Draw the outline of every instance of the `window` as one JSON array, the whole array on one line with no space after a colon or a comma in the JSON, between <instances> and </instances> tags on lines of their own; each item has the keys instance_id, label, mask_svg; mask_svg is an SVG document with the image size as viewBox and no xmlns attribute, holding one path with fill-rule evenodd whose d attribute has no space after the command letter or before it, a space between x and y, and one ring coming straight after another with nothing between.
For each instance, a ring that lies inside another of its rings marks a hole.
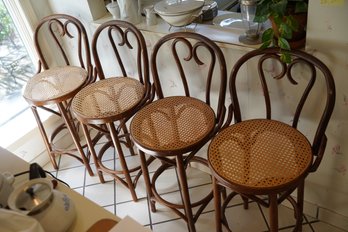
<instances>
[{"instance_id":1,"label":"window","mask_svg":"<svg viewBox=\"0 0 348 232\"><path fill-rule=\"evenodd\" d=\"M18 28L11 16L8 6L14 6L10 5L8 0L0 0L0 108L2 112L0 115L0 133L1 135L0 146L6 147L28 130L32 129L36 125L35 122L34 117L28 115L27 111L31 113L28 105L22 96L22 90L25 85L27 80L34 74L35 70L31 57L17 29Z\"/></svg>"}]
</instances>

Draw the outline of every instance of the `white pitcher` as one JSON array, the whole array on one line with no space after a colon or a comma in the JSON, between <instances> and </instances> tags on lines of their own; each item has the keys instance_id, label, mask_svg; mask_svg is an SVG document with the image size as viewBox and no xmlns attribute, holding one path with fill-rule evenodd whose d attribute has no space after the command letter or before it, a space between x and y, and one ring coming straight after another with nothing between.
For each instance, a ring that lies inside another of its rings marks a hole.
<instances>
[{"instance_id":1,"label":"white pitcher","mask_svg":"<svg viewBox=\"0 0 348 232\"><path fill-rule=\"evenodd\" d=\"M134 24L136 24L140 23L141 20L140 13L138 5L138 1L141 1L139 0L118 0L118 4L119 4L121 20L124 20Z\"/></svg>"}]
</instances>

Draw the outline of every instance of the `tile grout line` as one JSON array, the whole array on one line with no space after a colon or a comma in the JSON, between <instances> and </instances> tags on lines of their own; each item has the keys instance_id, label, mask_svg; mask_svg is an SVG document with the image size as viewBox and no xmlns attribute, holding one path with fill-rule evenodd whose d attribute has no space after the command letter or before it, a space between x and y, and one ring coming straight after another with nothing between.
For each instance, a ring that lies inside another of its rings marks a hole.
<instances>
[{"instance_id":1,"label":"tile grout line","mask_svg":"<svg viewBox=\"0 0 348 232\"><path fill-rule=\"evenodd\" d=\"M150 197L147 192L146 190L146 192L147 198L146 196L147 204L147 209L149 217L149 223L151 231L153 230L152 216L151 216Z\"/></svg>"},{"instance_id":2,"label":"tile grout line","mask_svg":"<svg viewBox=\"0 0 348 232\"><path fill-rule=\"evenodd\" d=\"M114 190L113 194L114 202L113 201L114 205L114 213L117 217L117 198L116 194L117 192L116 190L117 186L115 178L113 178L113 192ZM116 156L116 150L114 147L113 152L113 158L111 159L113 162L113 167L115 170L116 166L116 160L115 162Z\"/></svg>"},{"instance_id":3,"label":"tile grout line","mask_svg":"<svg viewBox=\"0 0 348 232\"><path fill-rule=\"evenodd\" d=\"M257 205L264 221L268 230L269 232L270 230L270 228L268 222L264 213L259 203L255 202Z\"/></svg>"}]
</instances>

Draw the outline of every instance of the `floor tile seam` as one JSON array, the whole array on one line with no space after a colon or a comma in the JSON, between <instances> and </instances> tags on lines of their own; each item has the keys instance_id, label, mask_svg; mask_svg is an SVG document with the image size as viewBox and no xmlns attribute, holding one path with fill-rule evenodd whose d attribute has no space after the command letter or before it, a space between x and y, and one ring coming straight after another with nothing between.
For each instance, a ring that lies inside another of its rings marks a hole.
<instances>
[{"instance_id":1,"label":"floor tile seam","mask_svg":"<svg viewBox=\"0 0 348 232\"><path fill-rule=\"evenodd\" d=\"M133 178L137 176L139 172L135 173L137 172L134 172L130 173L131 178ZM211 179L209 182L205 181L205 182L198 184L201 185L205 185L212 184ZM106 172L103 172L103 174L107 175L112 177L114 175ZM197 185L192 185L194 186L189 186L189 188L193 188L199 186ZM118 176L122 179L125 179L125 177L123 176ZM149 172L149 174L153 174L155 171L151 172ZM117 174L120 175L126 175L124 174ZM140 179L142 176L141 174ZM139 171L141 171L140 169Z\"/></svg>"},{"instance_id":2,"label":"floor tile seam","mask_svg":"<svg viewBox=\"0 0 348 232\"><path fill-rule=\"evenodd\" d=\"M290 225L286 226L277 228L279 229L279 231L290 229L295 227L297 225ZM315 231L310 225L310 223L302 223L302 227L306 225L309 225L311 228L312 232L316 232ZM318 223L321 221L317 220L319 221L311 222L312 223ZM264 232L268 232L269 230L267 231L262 231Z\"/></svg>"},{"instance_id":3,"label":"floor tile seam","mask_svg":"<svg viewBox=\"0 0 348 232\"><path fill-rule=\"evenodd\" d=\"M111 204L103 205L99 205L104 208L114 206L116 204L112 203Z\"/></svg>"},{"instance_id":4,"label":"floor tile seam","mask_svg":"<svg viewBox=\"0 0 348 232\"><path fill-rule=\"evenodd\" d=\"M174 215L178 217L174 218L158 222L153 223L152 225L154 226L167 223L170 222L181 220L184 220L176 214ZM215 212L215 210L210 210L208 211L202 212L200 215L200 216L206 214ZM199 219L199 217L195 223L196 224Z\"/></svg>"},{"instance_id":5,"label":"floor tile seam","mask_svg":"<svg viewBox=\"0 0 348 232\"><path fill-rule=\"evenodd\" d=\"M303 215L303 216L305 220L305 222L306 220L308 224L314 222L319 222L321 221L317 218L310 217L312 218L312 220L308 220L307 216L309 216L304 214Z\"/></svg>"},{"instance_id":6,"label":"floor tile seam","mask_svg":"<svg viewBox=\"0 0 348 232\"><path fill-rule=\"evenodd\" d=\"M305 220L307 225L309 225L309 226L312 231L312 232L316 232L315 231L312 225L312 221L311 223L306 216L307 215L303 215L303 217ZM315 220L320 221L318 219Z\"/></svg>"},{"instance_id":7,"label":"floor tile seam","mask_svg":"<svg viewBox=\"0 0 348 232\"><path fill-rule=\"evenodd\" d=\"M266 207L259 206L261 205L256 202L251 200L251 201L247 202L250 203L248 204L253 203L257 204L258 207L266 223L267 223L267 219L265 215L265 212L262 210ZM305 219L307 222L302 224L309 224L315 222L313 223L317 222L320 222L320 220L315 218L312 219L314 220L308 220L307 215L303 215ZM226 209L235 207L242 206L245 204L243 203L239 203L232 205L228 205L226 208ZM247 208L246 210L248 210Z\"/></svg>"},{"instance_id":8,"label":"floor tile seam","mask_svg":"<svg viewBox=\"0 0 348 232\"><path fill-rule=\"evenodd\" d=\"M262 208L259 203L255 202L256 203L258 208L260 212L264 222L268 230L269 232L270 230L270 226L267 220L266 216L263 211ZM251 202L253 202L252 200Z\"/></svg>"},{"instance_id":9,"label":"floor tile seam","mask_svg":"<svg viewBox=\"0 0 348 232\"><path fill-rule=\"evenodd\" d=\"M98 183L85 184L84 186L78 187L74 187L73 189L85 187L85 188L88 187L92 187L98 185L102 185L108 183L114 182L117 180L113 179L111 180L106 180L105 183L98 182Z\"/></svg>"},{"instance_id":10,"label":"floor tile seam","mask_svg":"<svg viewBox=\"0 0 348 232\"><path fill-rule=\"evenodd\" d=\"M58 168L61 164L61 160L63 156L64 157L69 156L69 157L74 159L75 161L78 160L76 157L69 155L65 153L60 153L62 154L58 154L54 157L56 158L57 156L59 159L58 163L57 161ZM84 166L84 165L81 161L80 164L72 167L63 168L63 170L76 167ZM72 152L70 152L78 157L80 157L80 155L78 151L76 150ZM95 160L92 159L91 153L87 158L88 158L89 162L90 163ZM88 147L84 147L86 148L82 148L87 150L83 152L88 154L88 151L89 153Z\"/></svg>"},{"instance_id":11,"label":"floor tile seam","mask_svg":"<svg viewBox=\"0 0 348 232\"><path fill-rule=\"evenodd\" d=\"M156 226L157 225L166 223L180 220L184 220L182 218L178 216L177 218L168 219L163 221L153 223L152 226Z\"/></svg>"},{"instance_id":12,"label":"floor tile seam","mask_svg":"<svg viewBox=\"0 0 348 232\"><path fill-rule=\"evenodd\" d=\"M304 212L303 215L304 219L308 222L316 222L317 220L320 221L318 218L313 217L309 215L306 215ZM278 204L278 209L280 205L281 206L286 208L292 211L294 211L294 209L285 205L280 204L279 206ZM263 211L269 208L262 206L260 206L261 211L264 213ZM308 217L309 217L313 220L308 220L307 216ZM258 202L252 201L250 202L254 202L256 203Z\"/></svg>"},{"instance_id":13,"label":"floor tile seam","mask_svg":"<svg viewBox=\"0 0 348 232\"><path fill-rule=\"evenodd\" d=\"M114 179L110 180L106 180L104 181L106 182L102 183L100 181L96 183L86 184L85 187L88 187L96 185L108 183L108 182L115 181L117 182L117 179L114 177L113 176L113 174L105 173L102 174L107 175L113 178ZM120 176L118 177L122 179L125 180L125 177L120 177ZM130 177L135 177L136 175L132 176Z\"/></svg>"},{"instance_id":14,"label":"floor tile seam","mask_svg":"<svg viewBox=\"0 0 348 232\"><path fill-rule=\"evenodd\" d=\"M84 171L84 175L83 188L83 197L85 194L85 190L86 182L87 168L85 168Z\"/></svg>"},{"instance_id":15,"label":"floor tile seam","mask_svg":"<svg viewBox=\"0 0 348 232\"><path fill-rule=\"evenodd\" d=\"M136 202L131 199L123 201L119 201L118 203L116 200L114 204L117 205L119 205L127 203L132 203L130 202L136 203L140 203L138 202L147 198L145 195L145 197L141 197L137 199L139 200ZM116 194L115 195L116 197Z\"/></svg>"},{"instance_id":16,"label":"floor tile seam","mask_svg":"<svg viewBox=\"0 0 348 232\"><path fill-rule=\"evenodd\" d=\"M114 214L117 215L117 211L116 196L116 192L117 190L116 189L117 187L115 179L113 182L113 192L114 190L113 197L114 202L113 200L114 204Z\"/></svg>"},{"instance_id":17,"label":"floor tile seam","mask_svg":"<svg viewBox=\"0 0 348 232\"><path fill-rule=\"evenodd\" d=\"M206 210L205 212L205 210L207 207L206 205L205 209L200 213L200 215L213 212L215 211L214 209ZM172 209L168 206L162 204L160 205L166 208L171 210ZM177 218L174 219L181 219L181 217L174 212L174 214ZM184 211L183 207L182 209L178 209L179 211ZM193 213L194 217L196 214L197 213ZM157 200L156 203L160 204ZM195 206L197 207L193 207L196 208L200 206ZM155 212L150 212L153 213L157 213ZM177 190L176 192L178 192ZM183 213L185 212L181 212Z\"/></svg>"},{"instance_id":18,"label":"floor tile seam","mask_svg":"<svg viewBox=\"0 0 348 232\"><path fill-rule=\"evenodd\" d=\"M179 192L180 192L180 189L175 189L177 190L172 190L168 192L158 193L160 196L174 193ZM208 183L206 184L204 184L196 186L189 187L189 189L191 189L204 186L205 185L211 185Z\"/></svg>"},{"instance_id":19,"label":"floor tile seam","mask_svg":"<svg viewBox=\"0 0 348 232\"><path fill-rule=\"evenodd\" d=\"M119 159L117 155L118 154L113 154L114 157L112 158L102 159L101 162L104 162L113 160L116 161L114 160L118 161ZM130 154L128 155L124 155L124 158L134 157ZM91 163L95 163L94 159ZM133 156L136 157L136 155ZM98 154L97 155L98 157Z\"/></svg>"},{"instance_id":20,"label":"floor tile seam","mask_svg":"<svg viewBox=\"0 0 348 232\"><path fill-rule=\"evenodd\" d=\"M204 181L204 182L197 184L189 186L188 185L189 189L192 188L198 187L200 186L212 184L212 182L210 181ZM139 174L132 172L130 176L134 182L133 178L134 178ZM113 174L108 173L104 172L103 171L103 175L107 175L111 177L113 177ZM123 176L119 176L121 175L125 175L123 174L118 174L118 177L124 180L127 179ZM139 179L142 178L142 175L141 175ZM98 182L101 184L103 183ZM152 174L151 172L150 174ZM139 180L138 181L139 183Z\"/></svg>"},{"instance_id":21,"label":"floor tile seam","mask_svg":"<svg viewBox=\"0 0 348 232\"><path fill-rule=\"evenodd\" d=\"M182 219L178 214L173 211L172 210L169 206L168 206L161 204L161 206L165 207L167 209L171 210L170 212L172 212L174 216L175 215L174 219ZM203 210L198 217L198 218L203 214L215 212L215 209L210 209L206 211ZM185 215L185 209L183 208L179 208L181 209L176 209ZM192 210L193 216L194 217L195 217L197 212L193 211ZM152 212L150 209L150 212L154 214L158 212Z\"/></svg>"},{"instance_id":22,"label":"floor tile seam","mask_svg":"<svg viewBox=\"0 0 348 232\"><path fill-rule=\"evenodd\" d=\"M114 184L118 181L116 180L108 180L103 183L99 183L85 184L82 186L73 187L72 189L77 189L84 188L85 191L85 188L92 187L97 185L101 185L106 184L104 183L109 183L113 182ZM165 195L166 195L179 192L181 190L177 189L175 190L169 191L167 192L159 193L160 196ZM211 184L209 183L205 184L203 184L190 187L189 189L192 189L204 186L207 186ZM138 199L143 199L147 197L145 196ZM130 201L126 201L124 202L129 202L133 200L128 200ZM117 203L124 203L122 202L114 202ZM117 185L118 184L114 185L117 186ZM116 194L117 193L113 194L116 195Z\"/></svg>"},{"instance_id":23,"label":"floor tile seam","mask_svg":"<svg viewBox=\"0 0 348 232\"><path fill-rule=\"evenodd\" d=\"M153 223L152 225L155 226L157 225L166 223L174 221L180 220L183 218L177 217L179 218L175 218L171 219L158 222ZM293 228L296 226L294 225L290 225L288 226L280 227L279 230L283 230ZM215 212L215 210L208 210L210 211L202 212L201 215L202 215ZM309 223L304 223L301 225L309 225ZM321 221L313 221L315 222L310 222L313 223L317 223ZM262 232L268 232L269 230L269 229L265 231ZM244 204L239 204L242 205ZM146 226L145 224L144 226Z\"/></svg>"},{"instance_id":24,"label":"floor tile seam","mask_svg":"<svg viewBox=\"0 0 348 232\"><path fill-rule=\"evenodd\" d=\"M61 165L58 165L58 170L53 170L58 172L59 171L68 171L69 169L73 169L78 168L85 167L84 164L81 163L81 165L77 165L77 163L75 167L75 165L73 166L66 167L60 168L59 166Z\"/></svg>"},{"instance_id":25,"label":"floor tile seam","mask_svg":"<svg viewBox=\"0 0 348 232\"><path fill-rule=\"evenodd\" d=\"M304 218L306 222L302 222L302 226L305 225L309 225L310 229L311 227L312 232L314 232L314 230L311 224L313 223L320 222L318 219L313 218L314 220L312 221L307 219L306 215L303 215L303 219ZM262 210L266 207L259 206L261 205L256 202L255 203L257 204L260 211L265 222L269 232L269 229L270 231L269 223L265 215L265 212ZM291 225L288 225L283 227L279 227L279 230L283 230L291 228L294 228L296 225L296 221L295 224Z\"/></svg>"},{"instance_id":26,"label":"floor tile seam","mask_svg":"<svg viewBox=\"0 0 348 232\"><path fill-rule=\"evenodd\" d=\"M147 208L149 219L149 225L152 232L153 229L153 224L151 211L152 213L150 203L149 197L147 194L146 198L147 204Z\"/></svg>"}]
</instances>

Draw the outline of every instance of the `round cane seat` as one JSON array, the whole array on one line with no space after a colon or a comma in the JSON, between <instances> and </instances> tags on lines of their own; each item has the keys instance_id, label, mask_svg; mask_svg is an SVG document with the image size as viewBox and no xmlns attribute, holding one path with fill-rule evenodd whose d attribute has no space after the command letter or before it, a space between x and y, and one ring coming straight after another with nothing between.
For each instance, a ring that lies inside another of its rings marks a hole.
<instances>
[{"instance_id":1,"label":"round cane seat","mask_svg":"<svg viewBox=\"0 0 348 232\"><path fill-rule=\"evenodd\" d=\"M139 81L128 77L116 77L112 78L108 78L91 84L81 90L73 99L72 106L73 111L78 119L85 123L99 124L119 120L123 118L139 104L144 97L145 93L145 88Z\"/></svg>"},{"instance_id":2,"label":"round cane seat","mask_svg":"<svg viewBox=\"0 0 348 232\"><path fill-rule=\"evenodd\" d=\"M87 78L87 71L83 68L72 66L65 66L63 67L57 67L46 70L35 75L29 80L25 88L23 95L26 100L31 103L37 106L41 106L49 104L53 104L61 102L73 97L81 88L85 82Z\"/></svg>"},{"instance_id":3,"label":"round cane seat","mask_svg":"<svg viewBox=\"0 0 348 232\"><path fill-rule=\"evenodd\" d=\"M153 102L142 109L134 116L130 127L131 133L137 145L146 150L148 154L174 155L192 150L192 147L201 144L210 134L214 128L216 119L214 111L204 102L194 98L181 96L176 96L174 97L167 97Z\"/></svg>"},{"instance_id":4,"label":"round cane seat","mask_svg":"<svg viewBox=\"0 0 348 232\"><path fill-rule=\"evenodd\" d=\"M209 146L208 156L209 164L213 171L215 177L228 186L233 185L235 190L243 189L244 194L248 192L261 194L266 193L267 189L280 189L284 186L287 186L301 177L306 173L312 162L312 155L311 146L306 137L297 130L287 124L272 120L257 119L244 121L230 126L222 131L214 138Z\"/></svg>"}]
</instances>

